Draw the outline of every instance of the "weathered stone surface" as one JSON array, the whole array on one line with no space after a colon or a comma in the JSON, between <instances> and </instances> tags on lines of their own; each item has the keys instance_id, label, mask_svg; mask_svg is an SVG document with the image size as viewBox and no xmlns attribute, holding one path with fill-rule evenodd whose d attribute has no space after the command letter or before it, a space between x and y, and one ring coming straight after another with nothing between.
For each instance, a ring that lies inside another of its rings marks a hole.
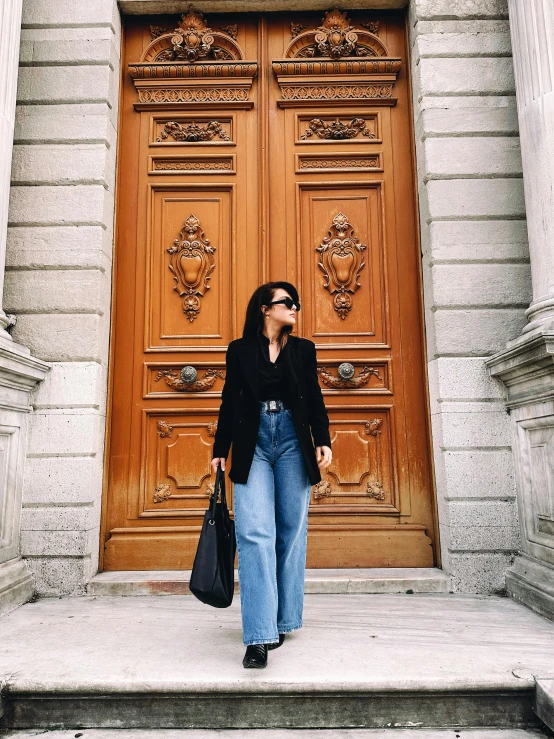
<instances>
[{"instance_id":1,"label":"weathered stone surface","mask_svg":"<svg viewBox=\"0 0 554 739\"><path fill-rule=\"evenodd\" d=\"M515 558L515 553L473 552L466 553L452 552L449 558L453 588L455 592L472 593L504 593L506 588L506 572Z\"/></svg>"},{"instance_id":2,"label":"weathered stone surface","mask_svg":"<svg viewBox=\"0 0 554 739\"><path fill-rule=\"evenodd\" d=\"M112 79L113 72L108 65L90 65L84 66L24 67L20 69L18 85L18 102L35 104L40 103L54 104L81 103L106 103L114 106L114 85Z\"/></svg>"},{"instance_id":3,"label":"weathered stone surface","mask_svg":"<svg viewBox=\"0 0 554 739\"><path fill-rule=\"evenodd\" d=\"M40 557L59 556L69 557L86 555L90 551L89 532L85 531L40 530L28 531L22 530L20 539L22 556L36 556Z\"/></svg>"},{"instance_id":4,"label":"weathered stone surface","mask_svg":"<svg viewBox=\"0 0 554 739\"><path fill-rule=\"evenodd\" d=\"M112 119L114 112L106 103L90 104L31 105L19 104L16 111L15 144L36 143L71 143L75 142L102 143L107 143L111 146L115 145L116 133Z\"/></svg>"},{"instance_id":5,"label":"weathered stone surface","mask_svg":"<svg viewBox=\"0 0 554 739\"><path fill-rule=\"evenodd\" d=\"M23 494L23 502L25 506L33 505L38 506L58 503L63 511L64 506L98 504L98 491L102 485L102 469L101 440L97 439L97 456L43 457L28 457L25 464Z\"/></svg>"},{"instance_id":6,"label":"weathered stone surface","mask_svg":"<svg viewBox=\"0 0 554 739\"><path fill-rule=\"evenodd\" d=\"M21 531L45 531L54 532L58 531L71 532L86 531L98 527L99 512L92 506L78 506L74 507L54 505L55 506L31 507L24 507L22 512Z\"/></svg>"},{"instance_id":7,"label":"weathered stone surface","mask_svg":"<svg viewBox=\"0 0 554 739\"><path fill-rule=\"evenodd\" d=\"M416 135L420 140L435 136L458 136L462 137L487 135L494 136L517 136L518 129L516 104L513 97L503 96L486 96L482 97L468 96L459 97L426 97L419 114L416 118ZM465 137L460 143L461 146L466 143Z\"/></svg>"},{"instance_id":8,"label":"weathered stone surface","mask_svg":"<svg viewBox=\"0 0 554 739\"><path fill-rule=\"evenodd\" d=\"M502 384L490 377L483 358L475 357L441 357L429 363L429 372L435 372L437 397L442 401L455 400L488 400L492 399L503 400L506 395Z\"/></svg>"},{"instance_id":9,"label":"weathered stone surface","mask_svg":"<svg viewBox=\"0 0 554 739\"><path fill-rule=\"evenodd\" d=\"M105 408L106 380L106 367L94 362L63 362L53 364L45 380L33 395L33 405L34 409L49 408Z\"/></svg>"},{"instance_id":10,"label":"weathered stone surface","mask_svg":"<svg viewBox=\"0 0 554 739\"><path fill-rule=\"evenodd\" d=\"M436 57L473 56L480 57L511 56L511 44L508 20L483 20L474 22L464 21L419 21L414 30L415 43L412 51L423 57Z\"/></svg>"},{"instance_id":11,"label":"weathered stone surface","mask_svg":"<svg viewBox=\"0 0 554 739\"><path fill-rule=\"evenodd\" d=\"M118 55L119 50L115 43L114 34L109 26L89 28L24 28L21 35L20 54L20 64L26 66L55 63L72 65L103 64L113 64L113 54Z\"/></svg>"},{"instance_id":12,"label":"weathered stone surface","mask_svg":"<svg viewBox=\"0 0 554 739\"><path fill-rule=\"evenodd\" d=\"M454 95L499 94L504 95L513 94L514 90L513 64L510 58L471 58L422 58L419 63L420 69L420 75L415 88L418 98L431 95L435 96Z\"/></svg>"},{"instance_id":13,"label":"weathered stone surface","mask_svg":"<svg viewBox=\"0 0 554 739\"><path fill-rule=\"evenodd\" d=\"M507 0L416 0L413 4L418 18L422 20L429 19L443 19L498 18L508 18L508 13Z\"/></svg>"},{"instance_id":14,"label":"weathered stone surface","mask_svg":"<svg viewBox=\"0 0 554 739\"><path fill-rule=\"evenodd\" d=\"M510 424L508 415L503 407L498 403L455 403L449 402L443 404L440 420L442 431L442 444L444 448L485 447L509 447L512 441Z\"/></svg>"},{"instance_id":15,"label":"weathered stone surface","mask_svg":"<svg viewBox=\"0 0 554 739\"><path fill-rule=\"evenodd\" d=\"M476 450L471 449L462 451L444 451L443 458L446 480L446 487L450 500L457 497L483 499L488 497L503 498L513 500L516 494L515 481L515 470L512 450Z\"/></svg>"},{"instance_id":16,"label":"weathered stone surface","mask_svg":"<svg viewBox=\"0 0 554 739\"><path fill-rule=\"evenodd\" d=\"M101 185L77 185L64 187L58 186L42 186L39 191L36 187L16 186L11 189L10 206L10 224L15 225L101 225L108 222L107 204L113 202L112 198Z\"/></svg>"},{"instance_id":17,"label":"weathered stone surface","mask_svg":"<svg viewBox=\"0 0 554 739\"><path fill-rule=\"evenodd\" d=\"M84 3L69 5L48 0L26 0L23 9L23 25L36 28L90 25L104 25L112 28L115 34L119 29L117 8L113 0L88 0Z\"/></svg>"},{"instance_id":18,"label":"weathered stone surface","mask_svg":"<svg viewBox=\"0 0 554 739\"><path fill-rule=\"evenodd\" d=\"M449 525L466 529L485 527L518 527L517 508L514 504L513 498L509 500L482 501L454 500L449 500Z\"/></svg>"},{"instance_id":19,"label":"weathered stone surface","mask_svg":"<svg viewBox=\"0 0 554 739\"><path fill-rule=\"evenodd\" d=\"M18 313L102 313L109 308L108 291L105 284L110 281L105 272L98 270L36 270L18 271L12 270L6 274L5 287L5 304L11 312Z\"/></svg>"},{"instance_id":20,"label":"weathered stone surface","mask_svg":"<svg viewBox=\"0 0 554 739\"><path fill-rule=\"evenodd\" d=\"M494 179L490 180L468 179L457 179L442 181L433 180L426 184L429 212L429 218L445 219L497 217L523 218L525 214L525 208L523 192L523 185L521 179Z\"/></svg>"},{"instance_id":21,"label":"weathered stone surface","mask_svg":"<svg viewBox=\"0 0 554 739\"><path fill-rule=\"evenodd\" d=\"M480 221L456 221L432 222L429 227L429 240L430 254L433 261L453 261L474 260L482 262L506 260L515 261L528 260L528 247L526 222L522 220L494 221L482 220Z\"/></svg>"},{"instance_id":22,"label":"weathered stone surface","mask_svg":"<svg viewBox=\"0 0 554 739\"><path fill-rule=\"evenodd\" d=\"M453 179L457 177L480 177L521 176L522 169L519 145L519 139L515 137L482 137L427 138L424 145L425 167L425 179Z\"/></svg>"},{"instance_id":23,"label":"weathered stone surface","mask_svg":"<svg viewBox=\"0 0 554 739\"><path fill-rule=\"evenodd\" d=\"M113 190L115 183L115 174L113 157L104 144L82 144L60 145L49 144L45 145L14 145L12 168L12 185L53 185L98 184Z\"/></svg>"},{"instance_id":24,"label":"weathered stone surface","mask_svg":"<svg viewBox=\"0 0 554 739\"><path fill-rule=\"evenodd\" d=\"M429 348L436 355L473 356L488 356L503 347L510 340L518 336L526 321L523 309L480 309L478 310L437 310L434 314L434 343Z\"/></svg>"},{"instance_id":25,"label":"weathered stone surface","mask_svg":"<svg viewBox=\"0 0 554 739\"><path fill-rule=\"evenodd\" d=\"M19 341L32 348L35 355L50 362L69 361L91 361L102 362L106 360L107 335L103 332L102 317L96 314L20 314L18 318L16 327L13 332L14 337Z\"/></svg>"},{"instance_id":26,"label":"weathered stone surface","mask_svg":"<svg viewBox=\"0 0 554 739\"><path fill-rule=\"evenodd\" d=\"M33 269L71 267L69 268L110 270L113 246L112 241L113 235L111 229L104 229L101 225L93 226L27 226L11 227L8 232L6 267Z\"/></svg>"},{"instance_id":27,"label":"weathered stone surface","mask_svg":"<svg viewBox=\"0 0 554 739\"><path fill-rule=\"evenodd\" d=\"M42 597L68 595L76 596L85 594L85 563L82 557L64 556L58 557L36 556L28 556L26 562L34 578L36 591L38 595Z\"/></svg>"},{"instance_id":28,"label":"weathered stone surface","mask_svg":"<svg viewBox=\"0 0 554 739\"><path fill-rule=\"evenodd\" d=\"M441 264L431 266L433 286L433 299L436 306L444 307L475 306L502 307L512 305L526 307L531 297L530 265L498 264Z\"/></svg>"},{"instance_id":29,"label":"weathered stone surface","mask_svg":"<svg viewBox=\"0 0 554 739\"><path fill-rule=\"evenodd\" d=\"M451 534L449 544L449 549L451 553L459 551L464 552L510 552L517 553L520 542L519 527L515 526L473 526L462 528L455 526L450 527Z\"/></svg>"},{"instance_id":30,"label":"weathered stone surface","mask_svg":"<svg viewBox=\"0 0 554 739\"><path fill-rule=\"evenodd\" d=\"M33 455L49 455L53 456L57 454L75 455L94 454L98 452L98 443L102 433L104 420L98 413L91 410L76 410L72 412L68 410L56 410L44 411L33 414L33 422L29 431L28 452Z\"/></svg>"}]
</instances>

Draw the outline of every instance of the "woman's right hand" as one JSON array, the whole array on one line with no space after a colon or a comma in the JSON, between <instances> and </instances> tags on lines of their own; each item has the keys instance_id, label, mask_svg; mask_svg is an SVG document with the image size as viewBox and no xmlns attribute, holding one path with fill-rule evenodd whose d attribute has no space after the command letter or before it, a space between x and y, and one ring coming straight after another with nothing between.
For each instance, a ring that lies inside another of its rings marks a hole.
<instances>
[{"instance_id":1,"label":"woman's right hand","mask_svg":"<svg viewBox=\"0 0 554 739\"><path fill-rule=\"evenodd\" d=\"M220 464L221 466L222 471L225 471L225 462L226 462L225 458L213 458L211 462L211 464L214 474L217 473L217 469Z\"/></svg>"}]
</instances>

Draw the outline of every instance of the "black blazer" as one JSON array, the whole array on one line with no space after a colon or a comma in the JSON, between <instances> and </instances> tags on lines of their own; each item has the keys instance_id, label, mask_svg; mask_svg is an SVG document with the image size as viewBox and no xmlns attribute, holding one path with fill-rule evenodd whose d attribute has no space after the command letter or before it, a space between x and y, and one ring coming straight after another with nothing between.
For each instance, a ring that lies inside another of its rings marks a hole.
<instances>
[{"instance_id":1,"label":"black blazer","mask_svg":"<svg viewBox=\"0 0 554 739\"><path fill-rule=\"evenodd\" d=\"M229 476L234 482L246 484L254 454L259 426L258 372L259 352L257 338L242 338L231 342L228 347L226 359L226 375L213 451L213 458L227 458L231 444L233 448L232 465ZM312 485L320 481L321 477L316 459L315 446L331 446L329 431L329 420L318 381L315 345L311 341L290 335L288 339L286 374L295 427L310 481Z\"/></svg>"}]
</instances>

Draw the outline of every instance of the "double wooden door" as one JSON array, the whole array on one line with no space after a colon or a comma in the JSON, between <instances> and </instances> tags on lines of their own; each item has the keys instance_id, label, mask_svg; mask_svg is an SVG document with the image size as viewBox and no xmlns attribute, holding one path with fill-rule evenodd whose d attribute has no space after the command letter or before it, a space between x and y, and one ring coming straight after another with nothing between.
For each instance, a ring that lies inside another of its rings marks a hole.
<instances>
[{"instance_id":1,"label":"double wooden door","mask_svg":"<svg viewBox=\"0 0 554 739\"><path fill-rule=\"evenodd\" d=\"M210 466L228 343L241 334L246 304L253 290L263 281L285 279L298 285L302 302L297 331L317 344L320 382L330 417L334 462L311 494L308 567L433 566L434 520L426 400L405 23L403 14L344 13L332 8L326 14L207 16L196 14L126 19L119 147L115 290L113 315L108 483L103 514L103 569L189 569L213 481Z\"/></svg>"}]
</instances>

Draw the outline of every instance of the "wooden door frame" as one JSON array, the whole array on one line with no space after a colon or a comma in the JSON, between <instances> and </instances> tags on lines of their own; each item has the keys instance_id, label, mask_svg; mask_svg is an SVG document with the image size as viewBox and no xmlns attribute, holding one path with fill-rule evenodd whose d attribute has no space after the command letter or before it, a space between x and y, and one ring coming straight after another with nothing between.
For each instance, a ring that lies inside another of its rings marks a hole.
<instances>
[{"instance_id":1,"label":"wooden door frame","mask_svg":"<svg viewBox=\"0 0 554 739\"><path fill-rule=\"evenodd\" d=\"M104 539L107 523L107 517L113 397L114 343L115 334L117 267L115 252L118 235L118 206L120 194L120 159L123 83L124 76L129 72L121 63L117 128L117 159L114 202L113 262L110 305L109 353L107 374L106 417L104 438L98 571L103 571L104 549ZM421 255L421 235L417 175L415 129L413 101L411 57L409 44L408 7L410 0L355 0L349 4L348 10L400 11L404 8L405 42L405 52L408 92L408 123L410 131L412 176L414 205L416 250ZM423 363L426 442L428 451L433 517L433 547L436 566L441 567L441 554L437 486L433 452L429 378L427 362L427 339L425 325L423 283L423 265L420 257L418 261L417 286L419 298L421 359ZM261 198L260 215L261 280L267 271L269 259L267 233L268 198L267 185L267 146L261 161L259 177ZM228 7L228 0L202 0L194 5L196 10L207 13L240 13L240 2L232 9ZM321 4L318 0L294 0L294 13L325 11L330 7L328 3ZM140 12L133 11L132 15L151 15L159 12L165 3L161 0L147 0L149 6L142 0ZM263 15L269 15L263 8L264 2L248 3L248 12ZM267 63L263 41L265 37L262 21L262 31L259 35L260 51L258 56L260 64ZM265 142L268 135L267 116L260 115L260 134ZM122 21L120 28L120 43L121 59L125 59L125 35ZM123 16L132 14L126 11L134 0L119 1ZM260 91L262 110L267 109L268 90ZM282 10L290 10L288 0L283 0L270 12L278 12L282 4Z\"/></svg>"}]
</instances>

